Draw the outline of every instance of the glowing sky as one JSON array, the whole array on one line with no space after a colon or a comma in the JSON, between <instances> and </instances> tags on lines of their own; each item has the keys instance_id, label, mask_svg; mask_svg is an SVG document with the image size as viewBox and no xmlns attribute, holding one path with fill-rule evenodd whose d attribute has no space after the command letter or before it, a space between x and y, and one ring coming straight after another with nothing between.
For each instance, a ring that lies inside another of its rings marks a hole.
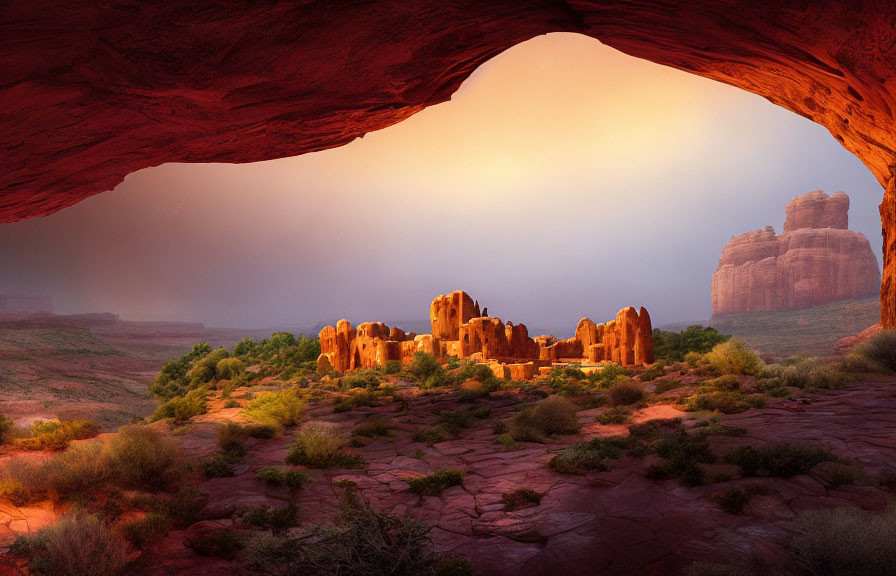
<instances>
[{"instance_id":1,"label":"glowing sky","mask_svg":"<svg viewBox=\"0 0 896 576\"><path fill-rule=\"evenodd\" d=\"M489 308L491 315L555 332L570 331L583 314L603 322L625 305L647 306L656 323L706 319L710 314L709 285L723 246L732 235L771 224L780 232L788 199L811 189L844 190L851 196L850 228L866 233L880 259L880 222L876 210L883 193L871 174L821 127L744 91L623 55L587 37L553 33L519 45L482 66L447 103L429 108L404 122L337 149L281 160L245 165L166 165L132 174L117 188L47 218L0 226L0 292L52 293L59 313L111 310L125 317L201 321L211 325L252 327L311 325L321 320L426 320L431 297L462 287Z\"/></svg>"}]
</instances>

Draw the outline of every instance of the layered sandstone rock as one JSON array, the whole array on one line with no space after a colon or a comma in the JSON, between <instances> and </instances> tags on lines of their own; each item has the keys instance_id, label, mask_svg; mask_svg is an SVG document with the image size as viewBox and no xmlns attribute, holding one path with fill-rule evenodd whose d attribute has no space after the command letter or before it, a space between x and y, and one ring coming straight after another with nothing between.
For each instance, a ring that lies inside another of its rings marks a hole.
<instances>
[{"instance_id":1,"label":"layered sandstone rock","mask_svg":"<svg viewBox=\"0 0 896 576\"><path fill-rule=\"evenodd\" d=\"M480 315L480 305L462 290L438 296L431 303L430 316L433 334L415 335L379 322L361 323L355 330L347 320L340 320L335 327L328 326L320 331L321 353L317 363L320 370L333 369L340 372L362 368L381 366L390 361L410 362L416 352L425 352L446 363L450 357L488 363L496 374L504 374L508 378L524 380L532 377L538 367L558 361L596 363L611 361L625 365L648 364L654 362L650 319L646 309L625 308L618 313L616 319L599 325L586 318L579 321L574 338L558 340L552 336L529 337L525 324L505 323L500 319Z\"/></svg>"},{"instance_id":2,"label":"layered sandstone rock","mask_svg":"<svg viewBox=\"0 0 896 576\"><path fill-rule=\"evenodd\" d=\"M714 315L748 312L804 309L832 302L877 294L881 280L878 263L865 236L858 232L847 230L849 199L842 191L829 196L819 190L796 197L787 205L784 232L777 236L771 226L736 236L724 247L718 268L712 278L712 303Z\"/></svg>"}]
</instances>

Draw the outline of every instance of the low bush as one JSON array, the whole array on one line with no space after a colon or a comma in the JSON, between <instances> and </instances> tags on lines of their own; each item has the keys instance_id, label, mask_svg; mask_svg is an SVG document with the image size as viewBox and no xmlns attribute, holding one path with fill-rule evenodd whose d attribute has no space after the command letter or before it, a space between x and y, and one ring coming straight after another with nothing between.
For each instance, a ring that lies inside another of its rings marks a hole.
<instances>
[{"instance_id":1,"label":"low bush","mask_svg":"<svg viewBox=\"0 0 896 576\"><path fill-rule=\"evenodd\" d=\"M274 438L278 434L278 429L276 426L268 424L250 424L243 427L251 438L266 439Z\"/></svg>"},{"instance_id":2,"label":"low bush","mask_svg":"<svg viewBox=\"0 0 896 576\"><path fill-rule=\"evenodd\" d=\"M236 422L228 421L220 425L218 436L218 446L220 450L230 455L237 456L241 456L245 454L245 445L249 438L249 430L245 427Z\"/></svg>"},{"instance_id":3,"label":"low bush","mask_svg":"<svg viewBox=\"0 0 896 576\"><path fill-rule=\"evenodd\" d=\"M250 541L246 551L250 568L267 574L310 574L355 576L388 574L410 576L473 576L473 569L462 559L433 553L429 538L429 527L408 516L400 516L374 509L354 491L348 490L343 496L340 515L333 522L312 528L307 536L283 537L260 535Z\"/></svg>"},{"instance_id":4,"label":"low bush","mask_svg":"<svg viewBox=\"0 0 896 576\"><path fill-rule=\"evenodd\" d=\"M862 354L858 351L854 351L845 355L836 365L836 369L845 373L863 373L861 374L877 373L884 370L880 364L868 357Z\"/></svg>"},{"instance_id":5,"label":"low bush","mask_svg":"<svg viewBox=\"0 0 896 576\"><path fill-rule=\"evenodd\" d=\"M812 448L797 446L789 444L777 444L758 448L749 445L739 447L726 454L725 462L739 466L742 475L753 476L760 472L776 477L788 478L797 475L806 473L814 466L822 462L832 462L838 460L833 454L822 448Z\"/></svg>"},{"instance_id":6,"label":"low bush","mask_svg":"<svg viewBox=\"0 0 896 576\"><path fill-rule=\"evenodd\" d=\"M442 366L432 355L424 352L416 352L407 367L405 371L408 376L417 381L421 388L429 388L449 383Z\"/></svg>"},{"instance_id":7,"label":"low bush","mask_svg":"<svg viewBox=\"0 0 896 576\"><path fill-rule=\"evenodd\" d=\"M216 377L220 380L231 380L237 377L246 367L244 363L237 358L229 357L231 358L224 358L218 361L215 367L215 371Z\"/></svg>"},{"instance_id":8,"label":"low bush","mask_svg":"<svg viewBox=\"0 0 896 576\"><path fill-rule=\"evenodd\" d=\"M232 560L236 555L244 546L242 534L235 530L225 528L211 531L202 534L198 537L188 542L188 545L193 548L196 552L204 556L220 558Z\"/></svg>"},{"instance_id":9,"label":"low bush","mask_svg":"<svg viewBox=\"0 0 896 576\"><path fill-rule=\"evenodd\" d=\"M700 392L730 392L740 390L740 381L737 376L728 374L709 380L702 383L698 390Z\"/></svg>"},{"instance_id":10,"label":"low bush","mask_svg":"<svg viewBox=\"0 0 896 576\"><path fill-rule=\"evenodd\" d=\"M142 549L153 543L168 533L169 521L166 515L156 512L152 512L142 516L133 518L124 522L120 525L120 529L126 540L132 544L135 548Z\"/></svg>"},{"instance_id":11,"label":"low bush","mask_svg":"<svg viewBox=\"0 0 896 576\"><path fill-rule=\"evenodd\" d=\"M578 443L557 453L549 462L549 466L557 472L565 474L584 474L591 470L606 471L612 469L612 461L620 457L622 451L630 447L631 443L627 437L621 436L612 436L608 437L599 437L583 442Z\"/></svg>"},{"instance_id":12,"label":"low bush","mask_svg":"<svg viewBox=\"0 0 896 576\"><path fill-rule=\"evenodd\" d=\"M384 377L383 373L379 369L373 368L363 368L345 374L341 379L340 384L343 390L359 388L372 390L377 388Z\"/></svg>"},{"instance_id":13,"label":"low bush","mask_svg":"<svg viewBox=\"0 0 896 576\"><path fill-rule=\"evenodd\" d=\"M91 421L85 420L61 421L38 421L34 422L31 428L31 438L16 439L15 443L18 448L29 450L61 450L67 447L71 441L91 438L97 436L100 431L99 425Z\"/></svg>"},{"instance_id":14,"label":"low bush","mask_svg":"<svg viewBox=\"0 0 896 576\"><path fill-rule=\"evenodd\" d=\"M302 426L293 445L290 449L286 459L287 463L315 468L360 468L366 464L365 460L359 455L349 453L344 450L347 440L345 435L337 424L325 422L309 422Z\"/></svg>"},{"instance_id":15,"label":"low bush","mask_svg":"<svg viewBox=\"0 0 896 576\"><path fill-rule=\"evenodd\" d=\"M702 354L708 352L715 346L728 340L731 337L720 333L714 328L694 325L678 333L654 329L652 335L655 354L657 358L669 361L678 361L685 360L689 354Z\"/></svg>"},{"instance_id":16,"label":"low bush","mask_svg":"<svg viewBox=\"0 0 896 576\"><path fill-rule=\"evenodd\" d=\"M189 464L176 443L159 431L149 427L136 425L124 427L109 440L107 448L108 465L113 472L119 486L126 488L167 490L179 485L189 469Z\"/></svg>"},{"instance_id":17,"label":"low bush","mask_svg":"<svg viewBox=\"0 0 896 576\"><path fill-rule=\"evenodd\" d=\"M542 494L530 488L521 488L509 493L505 493L502 498L505 511L513 511L525 508L533 507L539 505L543 496Z\"/></svg>"},{"instance_id":18,"label":"low bush","mask_svg":"<svg viewBox=\"0 0 896 576\"><path fill-rule=\"evenodd\" d=\"M426 444L431 446L436 443L442 442L444 438L442 431L437 428L426 428L415 430L412 435L412 441Z\"/></svg>"},{"instance_id":19,"label":"low bush","mask_svg":"<svg viewBox=\"0 0 896 576\"><path fill-rule=\"evenodd\" d=\"M800 533L792 540L791 547L797 560L809 573L820 576L882 576L896 574L896 506L892 505L881 514L853 508L838 508L804 511L796 518Z\"/></svg>"},{"instance_id":20,"label":"low bush","mask_svg":"<svg viewBox=\"0 0 896 576\"><path fill-rule=\"evenodd\" d=\"M244 415L259 423L272 426L279 430L285 427L297 425L301 419L306 404L300 390L292 388L257 396L248 405Z\"/></svg>"},{"instance_id":21,"label":"low bush","mask_svg":"<svg viewBox=\"0 0 896 576\"><path fill-rule=\"evenodd\" d=\"M619 425L628 422L632 413L632 409L623 406L619 406L606 409L596 417L596 421L603 425Z\"/></svg>"},{"instance_id":22,"label":"low bush","mask_svg":"<svg viewBox=\"0 0 896 576\"><path fill-rule=\"evenodd\" d=\"M256 474L260 480L268 484L280 486L286 486L292 489L296 489L300 488L309 481L309 477L307 473L301 470L283 467L263 467L256 470Z\"/></svg>"},{"instance_id":23,"label":"low bush","mask_svg":"<svg viewBox=\"0 0 896 576\"><path fill-rule=\"evenodd\" d=\"M106 525L96 516L79 512L62 518L56 523L40 530L36 534L23 537L17 541L14 550L16 554L25 557L29 565L29 571L33 574L52 574L56 576L116 576L124 573L126 565L126 546L123 537L116 531Z\"/></svg>"},{"instance_id":24,"label":"low bush","mask_svg":"<svg viewBox=\"0 0 896 576\"><path fill-rule=\"evenodd\" d=\"M12 438L14 426L13 420L3 415L0 415L0 445L9 442Z\"/></svg>"},{"instance_id":25,"label":"low bush","mask_svg":"<svg viewBox=\"0 0 896 576\"><path fill-rule=\"evenodd\" d=\"M334 410L337 412L343 412L366 406L372 407L378 405L376 394L370 391L352 392L347 396L334 401Z\"/></svg>"},{"instance_id":26,"label":"low bush","mask_svg":"<svg viewBox=\"0 0 896 576\"><path fill-rule=\"evenodd\" d=\"M642 401L644 397L643 389L637 384L632 381L620 381L613 385L608 394L610 403L615 406L630 405Z\"/></svg>"},{"instance_id":27,"label":"low bush","mask_svg":"<svg viewBox=\"0 0 896 576\"><path fill-rule=\"evenodd\" d=\"M441 469L429 475L420 477L406 477L402 479L409 484L412 492L425 496L438 496L447 488L453 486L462 484L465 475L463 471L455 469Z\"/></svg>"},{"instance_id":28,"label":"low bush","mask_svg":"<svg viewBox=\"0 0 896 576\"><path fill-rule=\"evenodd\" d=\"M223 453L217 453L201 461L201 467L203 475L206 479L214 478L233 477L235 472L233 460Z\"/></svg>"},{"instance_id":29,"label":"low bush","mask_svg":"<svg viewBox=\"0 0 896 576\"><path fill-rule=\"evenodd\" d=\"M366 423L356 427L351 431L352 436L369 437L367 438L380 437L392 437L392 427L386 422L380 419L376 418Z\"/></svg>"},{"instance_id":30,"label":"low bush","mask_svg":"<svg viewBox=\"0 0 896 576\"><path fill-rule=\"evenodd\" d=\"M576 407L571 401L559 396L550 396L516 415L510 420L509 431L514 440L521 441L542 441L543 437L561 434L574 434L580 430L580 424L576 416Z\"/></svg>"},{"instance_id":31,"label":"low bush","mask_svg":"<svg viewBox=\"0 0 896 576\"><path fill-rule=\"evenodd\" d=\"M498 436L496 442L502 445L506 450L511 451L520 449L522 447L509 433L505 433Z\"/></svg>"},{"instance_id":32,"label":"low bush","mask_svg":"<svg viewBox=\"0 0 896 576\"><path fill-rule=\"evenodd\" d=\"M665 362L658 360L647 369L639 375L639 380L642 382L646 382L654 380L664 375L665 373Z\"/></svg>"},{"instance_id":33,"label":"low bush","mask_svg":"<svg viewBox=\"0 0 896 576\"><path fill-rule=\"evenodd\" d=\"M813 390L818 389L836 389L842 386L846 381L846 376L831 366L826 365L817 359L804 359L795 364L785 367L782 372L781 379L785 385L803 389Z\"/></svg>"},{"instance_id":34,"label":"low bush","mask_svg":"<svg viewBox=\"0 0 896 576\"><path fill-rule=\"evenodd\" d=\"M166 401L158 407L150 418L151 423L162 419L172 418L177 422L182 422L207 412L207 403L205 399L207 392L206 387L200 387L190 391L184 396L176 396Z\"/></svg>"},{"instance_id":35,"label":"low bush","mask_svg":"<svg viewBox=\"0 0 896 576\"><path fill-rule=\"evenodd\" d=\"M789 395L789 391L785 387L784 383L780 377L772 377L768 378L761 378L756 380L756 391L772 397L784 397Z\"/></svg>"},{"instance_id":36,"label":"low bush","mask_svg":"<svg viewBox=\"0 0 896 576\"><path fill-rule=\"evenodd\" d=\"M746 396L736 391L730 392L714 392L694 395L688 398L685 405L685 411L717 411L727 414L733 414L743 412L755 407L760 407L764 404L762 398L758 396Z\"/></svg>"},{"instance_id":37,"label":"low bush","mask_svg":"<svg viewBox=\"0 0 896 576\"><path fill-rule=\"evenodd\" d=\"M869 341L857 348L856 353L860 355L890 371L896 371L896 330L885 330L879 332L871 337Z\"/></svg>"},{"instance_id":38,"label":"low bush","mask_svg":"<svg viewBox=\"0 0 896 576\"><path fill-rule=\"evenodd\" d=\"M108 447L97 441L75 445L40 464L40 483L32 490L36 495L43 493L54 500L85 499L110 484L121 485L120 471L112 467Z\"/></svg>"},{"instance_id":39,"label":"low bush","mask_svg":"<svg viewBox=\"0 0 896 576\"><path fill-rule=\"evenodd\" d=\"M611 386L620 379L632 376L632 371L624 368L620 365L613 362L607 362L600 371L595 371L588 375L588 379L591 383L603 387L607 387Z\"/></svg>"},{"instance_id":40,"label":"low bush","mask_svg":"<svg viewBox=\"0 0 896 576\"><path fill-rule=\"evenodd\" d=\"M710 352L705 355L705 359L722 375L728 374L741 375L760 375L762 371L762 362L754 351L748 348L744 342L735 338L714 346Z\"/></svg>"},{"instance_id":41,"label":"low bush","mask_svg":"<svg viewBox=\"0 0 896 576\"><path fill-rule=\"evenodd\" d=\"M285 533L289 529L298 525L297 513L297 509L291 502L287 507L261 507L251 508L243 512L241 519L244 524L270 531L276 535Z\"/></svg>"}]
</instances>

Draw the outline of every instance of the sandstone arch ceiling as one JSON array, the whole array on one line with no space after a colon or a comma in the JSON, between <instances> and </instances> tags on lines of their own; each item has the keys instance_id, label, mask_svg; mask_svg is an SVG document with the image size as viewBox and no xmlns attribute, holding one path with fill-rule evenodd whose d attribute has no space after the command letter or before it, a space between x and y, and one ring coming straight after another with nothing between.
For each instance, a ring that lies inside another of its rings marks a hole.
<instances>
[{"instance_id":1,"label":"sandstone arch ceiling","mask_svg":"<svg viewBox=\"0 0 896 576\"><path fill-rule=\"evenodd\" d=\"M0 10L0 136L4 152L0 186L0 223L49 214L117 185L130 172L167 162L250 162L295 155L342 145L365 133L394 124L430 105L445 101L477 66L511 46L540 34L562 31L583 33L626 53L743 88L825 126L842 145L862 160L886 190L881 208L885 261L881 292L883 324L896 328L896 4L891 0L532 0L354 1L344 0L240 2L162 0L152 3L120 0L94 4L37 0L4 3Z\"/></svg>"}]
</instances>

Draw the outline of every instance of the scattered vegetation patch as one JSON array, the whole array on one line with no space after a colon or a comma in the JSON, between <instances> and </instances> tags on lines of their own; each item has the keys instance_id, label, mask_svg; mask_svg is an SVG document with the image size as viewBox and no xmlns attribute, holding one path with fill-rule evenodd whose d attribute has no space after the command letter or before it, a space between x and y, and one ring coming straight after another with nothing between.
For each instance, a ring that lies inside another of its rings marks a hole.
<instances>
[{"instance_id":1,"label":"scattered vegetation patch","mask_svg":"<svg viewBox=\"0 0 896 576\"><path fill-rule=\"evenodd\" d=\"M766 487L758 485L749 485L743 487L735 486L727 488L724 492L714 495L714 499L718 502L723 509L732 514L738 515L744 513L742 512L755 494L765 494L769 492Z\"/></svg>"},{"instance_id":2,"label":"scattered vegetation patch","mask_svg":"<svg viewBox=\"0 0 896 576\"><path fill-rule=\"evenodd\" d=\"M729 374L740 375L760 375L762 371L762 362L754 351L748 348L744 342L735 338L716 345L704 356L708 363L721 375Z\"/></svg>"},{"instance_id":3,"label":"scattered vegetation patch","mask_svg":"<svg viewBox=\"0 0 896 576\"><path fill-rule=\"evenodd\" d=\"M384 373L378 369L374 368L365 368L352 371L345 374L341 379L341 387L345 390L353 389L357 388L373 390L377 388L385 377Z\"/></svg>"},{"instance_id":4,"label":"scattered vegetation patch","mask_svg":"<svg viewBox=\"0 0 896 576\"><path fill-rule=\"evenodd\" d=\"M71 515L62 517L57 523L30 535L19 535L10 551L15 555L27 559L31 574L50 574L61 576L116 576L124 573L126 565L126 548L124 539L119 532L106 525L98 516L77 512Z\"/></svg>"},{"instance_id":5,"label":"scattered vegetation patch","mask_svg":"<svg viewBox=\"0 0 896 576\"><path fill-rule=\"evenodd\" d=\"M377 393L365 390L352 390L348 396L337 399L334 403L334 411L341 412L350 411L357 408L366 406L373 407L378 405Z\"/></svg>"},{"instance_id":6,"label":"scattered vegetation patch","mask_svg":"<svg viewBox=\"0 0 896 576\"><path fill-rule=\"evenodd\" d=\"M150 418L151 423L152 422L172 417L176 423L183 422L193 417L206 413L208 409L206 400L207 390L204 387L191 390L184 396L178 396L166 401L158 407Z\"/></svg>"},{"instance_id":7,"label":"scattered vegetation patch","mask_svg":"<svg viewBox=\"0 0 896 576\"><path fill-rule=\"evenodd\" d=\"M616 406L605 410L596 416L596 421L603 425L619 425L628 422L632 413L632 409L622 406Z\"/></svg>"},{"instance_id":8,"label":"scattered vegetation patch","mask_svg":"<svg viewBox=\"0 0 896 576\"><path fill-rule=\"evenodd\" d=\"M429 475L420 477L406 477L402 479L409 484L412 492L425 496L438 496L447 488L453 486L462 484L465 475L463 471L455 469L441 469Z\"/></svg>"},{"instance_id":9,"label":"scattered vegetation patch","mask_svg":"<svg viewBox=\"0 0 896 576\"><path fill-rule=\"evenodd\" d=\"M412 518L374 509L353 490L347 490L343 497L340 516L332 523L313 527L307 534L296 537L279 537L268 535L260 535L249 542L246 552L250 568L265 573L344 575L372 575L383 574L431 576L473 576L474 572L469 563L459 558L433 553L429 537L429 527Z\"/></svg>"},{"instance_id":10,"label":"scattered vegetation patch","mask_svg":"<svg viewBox=\"0 0 896 576\"><path fill-rule=\"evenodd\" d=\"M347 452L344 448L347 442L346 436L337 424L325 422L309 422L301 427L295 442L288 452L286 462L290 464L307 466L313 468L361 468L367 464L362 456Z\"/></svg>"},{"instance_id":11,"label":"scattered vegetation patch","mask_svg":"<svg viewBox=\"0 0 896 576\"><path fill-rule=\"evenodd\" d=\"M761 473L770 476L786 478L806 473L814 466L822 462L834 462L838 459L828 450L821 448L810 448L783 443L757 448L749 445L739 447L726 454L725 462L739 466L742 476L754 476Z\"/></svg>"},{"instance_id":12,"label":"scattered vegetation patch","mask_svg":"<svg viewBox=\"0 0 896 576\"><path fill-rule=\"evenodd\" d=\"M502 498L505 511L512 511L536 506L540 504L543 494L536 491L530 488L521 488L509 493L505 493Z\"/></svg>"},{"instance_id":13,"label":"scattered vegetation patch","mask_svg":"<svg viewBox=\"0 0 896 576\"><path fill-rule=\"evenodd\" d=\"M31 436L27 438L15 439L16 448L27 450L61 450L67 447L71 441L91 438L97 436L100 431L99 425L91 421L85 420L59 421L45 421L37 420L32 425L30 431Z\"/></svg>"},{"instance_id":14,"label":"scattered vegetation patch","mask_svg":"<svg viewBox=\"0 0 896 576\"><path fill-rule=\"evenodd\" d=\"M725 414L733 414L743 412L753 408L760 407L764 405L763 397L752 395L748 396L736 391L730 391L726 392L719 392L699 393L692 396L687 399L685 406L685 411L718 411Z\"/></svg>"},{"instance_id":15,"label":"scattered vegetation patch","mask_svg":"<svg viewBox=\"0 0 896 576\"><path fill-rule=\"evenodd\" d=\"M526 408L511 419L508 425L508 429L512 438L517 441L542 442L546 436L561 434L574 434L580 430L580 424L576 416L576 406L568 399L555 395L539 401L532 406Z\"/></svg>"},{"instance_id":16,"label":"scattered vegetation patch","mask_svg":"<svg viewBox=\"0 0 896 576\"><path fill-rule=\"evenodd\" d=\"M444 440L444 436L441 430L437 428L422 428L424 429L419 429L413 432L411 441L423 443L430 446L436 443L442 442Z\"/></svg>"},{"instance_id":17,"label":"scattered vegetation patch","mask_svg":"<svg viewBox=\"0 0 896 576\"><path fill-rule=\"evenodd\" d=\"M683 361L688 353L705 354L717 345L727 341L732 337L719 333L715 328L693 325L678 333L654 329L652 335L655 357L667 361Z\"/></svg>"},{"instance_id":18,"label":"scattered vegetation patch","mask_svg":"<svg viewBox=\"0 0 896 576\"><path fill-rule=\"evenodd\" d=\"M198 553L204 556L220 558L231 560L235 558L236 554L244 548L243 535L239 531L223 528L206 532L189 541L188 545Z\"/></svg>"},{"instance_id":19,"label":"scattered vegetation patch","mask_svg":"<svg viewBox=\"0 0 896 576\"><path fill-rule=\"evenodd\" d=\"M890 371L896 371L896 330L883 330L872 336L869 341L859 347L856 353L876 364L881 366Z\"/></svg>"},{"instance_id":20,"label":"scattered vegetation patch","mask_svg":"<svg viewBox=\"0 0 896 576\"><path fill-rule=\"evenodd\" d=\"M392 437L393 435L391 426L386 422L380 419L376 418L369 422L356 427L351 431L352 436L356 436L368 438L379 437Z\"/></svg>"},{"instance_id":21,"label":"scattered vegetation patch","mask_svg":"<svg viewBox=\"0 0 896 576\"><path fill-rule=\"evenodd\" d=\"M126 540L138 549L142 549L153 543L168 533L169 525L169 521L166 515L156 512L152 512L142 516L130 519L120 525L121 531Z\"/></svg>"},{"instance_id":22,"label":"scattered vegetation patch","mask_svg":"<svg viewBox=\"0 0 896 576\"><path fill-rule=\"evenodd\" d=\"M841 372L815 358L802 360L783 369L781 375L781 380L785 385L808 390L826 389L830 390L839 388L846 383L846 376Z\"/></svg>"},{"instance_id":23,"label":"scattered vegetation patch","mask_svg":"<svg viewBox=\"0 0 896 576\"><path fill-rule=\"evenodd\" d=\"M809 573L821 576L880 576L896 574L896 506L891 504L882 514L851 508L838 508L804 511L796 518L801 533L792 540L791 547L797 560Z\"/></svg>"},{"instance_id":24,"label":"scattered vegetation patch","mask_svg":"<svg viewBox=\"0 0 896 576\"><path fill-rule=\"evenodd\" d=\"M629 438L622 436L612 436L608 437L599 437L583 442L578 443L557 453L549 462L549 466L557 472L565 474L584 474L590 471L606 471L612 469L612 461L620 457L622 451L628 449L631 445Z\"/></svg>"},{"instance_id":25,"label":"scattered vegetation patch","mask_svg":"<svg viewBox=\"0 0 896 576\"><path fill-rule=\"evenodd\" d=\"M261 424L271 426L278 430L288 426L294 426L300 422L306 404L300 390L295 388L282 390L259 395L249 403L244 413L249 418Z\"/></svg>"},{"instance_id":26,"label":"scattered vegetation patch","mask_svg":"<svg viewBox=\"0 0 896 576\"><path fill-rule=\"evenodd\" d=\"M248 509L243 512L241 519L243 524L270 531L276 535L283 534L289 529L298 525L297 508L291 503L285 507L257 507Z\"/></svg>"},{"instance_id":27,"label":"scattered vegetation patch","mask_svg":"<svg viewBox=\"0 0 896 576\"><path fill-rule=\"evenodd\" d=\"M608 393L610 403L615 406L620 406L636 404L644 399L644 391L640 385L630 380L616 382L611 388Z\"/></svg>"},{"instance_id":28,"label":"scattered vegetation patch","mask_svg":"<svg viewBox=\"0 0 896 576\"><path fill-rule=\"evenodd\" d=\"M286 486L294 490L302 487L309 481L309 477L307 473L301 470L287 467L263 467L256 470L256 474L260 480L267 484L279 486Z\"/></svg>"}]
</instances>

